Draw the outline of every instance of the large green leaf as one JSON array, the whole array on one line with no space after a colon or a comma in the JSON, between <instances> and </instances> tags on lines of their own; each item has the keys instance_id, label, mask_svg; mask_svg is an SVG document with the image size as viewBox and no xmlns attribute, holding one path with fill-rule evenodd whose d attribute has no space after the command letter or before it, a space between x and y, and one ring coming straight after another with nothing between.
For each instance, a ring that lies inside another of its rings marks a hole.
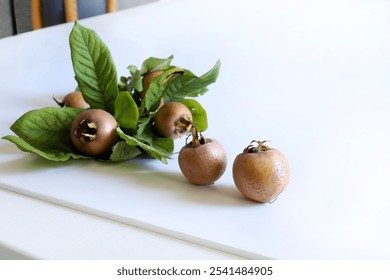
<instances>
[{"instance_id":1,"label":"large green leaf","mask_svg":"<svg viewBox=\"0 0 390 280\"><path fill-rule=\"evenodd\" d=\"M62 108L54 107L49 107L40 109L28 111L19 118L15 122L11 127L12 131L26 142L34 147L43 151L50 151L54 150L66 153L73 152L71 142L70 130L72 122L76 115L83 111L84 109L66 107Z\"/></svg>"},{"instance_id":2,"label":"large green leaf","mask_svg":"<svg viewBox=\"0 0 390 280\"><path fill-rule=\"evenodd\" d=\"M71 32L69 40L71 52L71 57L76 79L80 90L83 94L84 98L91 108L102 109L114 114L114 104L118 94L117 77L116 68L108 48L96 33L95 31L84 27L76 22Z\"/></svg>"},{"instance_id":3,"label":"large green leaf","mask_svg":"<svg viewBox=\"0 0 390 280\"><path fill-rule=\"evenodd\" d=\"M201 95L207 91L206 87L215 82L219 74L219 70L221 65L220 61L218 60L212 69L211 69L200 77L194 75L188 71L184 71L184 75L178 75L175 79L169 80L164 90L163 94L163 98L165 102L176 101L180 101L186 97L195 97Z\"/></svg>"},{"instance_id":4,"label":"large green leaf","mask_svg":"<svg viewBox=\"0 0 390 280\"><path fill-rule=\"evenodd\" d=\"M65 152L61 150L59 150L51 149L47 147L43 150L37 148L31 145L21 138L17 136L11 135L7 135L9 136L4 136L3 139L7 140L15 144L21 151L34 153L46 159L53 161L66 161L70 159L71 158L77 159L84 158L88 158L88 157L81 155L75 154L71 152Z\"/></svg>"}]
</instances>

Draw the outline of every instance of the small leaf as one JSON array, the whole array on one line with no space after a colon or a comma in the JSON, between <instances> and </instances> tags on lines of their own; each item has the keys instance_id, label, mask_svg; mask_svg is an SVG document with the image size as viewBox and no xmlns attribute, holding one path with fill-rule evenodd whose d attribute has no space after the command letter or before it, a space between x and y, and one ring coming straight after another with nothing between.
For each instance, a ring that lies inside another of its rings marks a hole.
<instances>
[{"instance_id":1,"label":"small leaf","mask_svg":"<svg viewBox=\"0 0 390 280\"><path fill-rule=\"evenodd\" d=\"M172 60L173 60L173 56L171 54L171 56L165 59L151 57L145 60L142 65L140 71L141 75L144 75L150 72L161 70L165 70L169 67Z\"/></svg>"},{"instance_id":2,"label":"small leaf","mask_svg":"<svg viewBox=\"0 0 390 280\"><path fill-rule=\"evenodd\" d=\"M112 148L112 152L110 156L110 160L115 162L118 161L123 161L132 159L136 157L141 154L141 152L137 147L129 145L124 141L120 141Z\"/></svg>"},{"instance_id":3,"label":"small leaf","mask_svg":"<svg viewBox=\"0 0 390 280\"><path fill-rule=\"evenodd\" d=\"M142 78L141 73L137 68L136 66L132 65L131 64L128 68L131 75L131 80L129 88L129 91L133 91L131 90L134 89L139 92L141 92L143 88L142 82Z\"/></svg>"},{"instance_id":4,"label":"small leaf","mask_svg":"<svg viewBox=\"0 0 390 280\"><path fill-rule=\"evenodd\" d=\"M78 85L87 103L94 109L102 109L114 114L114 105L118 94L117 77L116 68L108 48L100 38L93 30L86 28L76 22L71 32L69 40L73 67Z\"/></svg>"},{"instance_id":5,"label":"small leaf","mask_svg":"<svg viewBox=\"0 0 390 280\"><path fill-rule=\"evenodd\" d=\"M207 130L208 126L207 113L205 109L201 106L199 102L193 99L184 99L180 102L183 104L191 111L193 120L193 124L197 129L199 132L203 132Z\"/></svg>"},{"instance_id":6,"label":"small leaf","mask_svg":"<svg viewBox=\"0 0 390 280\"><path fill-rule=\"evenodd\" d=\"M141 107L140 108L142 112L146 110L147 113L155 111L158 107L160 103L160 101L162 97L163 89L165 85L161 83L153 81L150 85L146 93L144 98L141 103ZM154 78L158 80L158 77Z\"/></svg>"},{"instance_id":7,"label":"small leaf","mask_svg":"<svg viewBox=\"0 0 390 280\"><path fill-rule=\"evenodd\" d=\"M13 135L9 135L2 138L13 143L21 150L25 152L30 152L52 161L66 161L70 159L70 158L77 159L85 159L89 157L68 152L64 152L60 150L49 149L43 150L37 148L31 145L21 138L18 137Z\"/></svg>"},{"instance_id":8,"label":"small leaf","mask_svg":"<svg viewBox=\"0 0 390 280\"><path fill-rule=\"evenodd\" d=\"M153 113L146 117L140 118L138 125L138 128L136 134L136 138L141 141L146 143L151 144L153 143L153 139L160 136L155 135L153 131L154 131L153 126L154 117L155 113Z\"/></svg>"},{"instance_id":9,"label":"small leaf","mask_svg":"<svg viewBox=\"0 0 390 280\"><path fill-rule=\"evenodd\" d=\"M170 157L171 153L173 150L173 140L169 138L164 138L167 140L158 140L154 139L156 142L157 140L156 145L151 145L144 143L136 138L126 134L118 127L117 132L120 138L126 141L127 144L131 146L137 146L141 148L148 154L154 158L159 160L163 162L163 163L167 163L167 159Z\"/></svg>"},{"instance_id":10,"label":"small leaf","mask_svg":"<svg viewBox=\"0 0 390 280\"><path fill-rule=\"evenodd\" d=\"M115 112L114 116L118 123L120 127L127 129L136 130L138 125L139 113L138 107L130 93L126 91L122 91L124 92L120 92L115 103Z\"/></svg>"}]
</instances>

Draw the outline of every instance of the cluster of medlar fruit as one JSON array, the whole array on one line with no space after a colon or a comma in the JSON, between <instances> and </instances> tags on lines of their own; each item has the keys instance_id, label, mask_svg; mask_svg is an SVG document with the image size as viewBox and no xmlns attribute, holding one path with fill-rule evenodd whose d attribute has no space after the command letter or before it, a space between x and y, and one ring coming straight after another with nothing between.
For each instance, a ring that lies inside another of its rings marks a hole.
<instances>
[{"instance_id":1,"label":"cluster of medlar fruit","mask_svg":"<svg viewBox=\"0 0 390 280\"><path fill-rule=\"evenodd\" d=\"M162 102L155 116L154 124L157 132L163 137L175 139L188 134L185 145L181 149L178 156L179 168L186 179L195 185L211 185L221 178L227 168L227 156L223 147L217 140L205 137L199 133L193 123L191 111L183 104L179 102L170 102L165 104ZM265 145L266 141L259 141L253 140L235 159L233 163L233 179L236 187L243 195L251 200L262 203L274 201L287 185L290 177L290 168L287 160L281 152ZM100 109L88 109L76 116L71 127L71 139L74 146L81 153L91 156L99 156L109 151L118 140L116 129L118 125L114 117L109 113ZM73 92L65 96L62 102L55 101L61 106L84 108L90 108L84 100L80 92ZM149 77L144 83L144 88L147 88L150 81ZM153 78L161 73L155 73ZM188 144L189 137L193 138Z\"/></svg>"}]
</instances>

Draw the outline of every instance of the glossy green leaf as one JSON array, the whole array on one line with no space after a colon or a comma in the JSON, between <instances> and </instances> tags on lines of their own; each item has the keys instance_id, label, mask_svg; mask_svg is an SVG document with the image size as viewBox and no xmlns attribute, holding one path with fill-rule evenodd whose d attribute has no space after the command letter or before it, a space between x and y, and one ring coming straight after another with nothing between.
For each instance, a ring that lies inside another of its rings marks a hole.
<instances>
[{"instance_id":1,"label":"glossy green leaf","mask_svg":"<svg viewBox=\"0 0 390 280\"><path fill-rule=\"evenodd\" d=\"M115 103L115 112L114 116L118 123L120 127L127 129L136 130L138 125L139 113L138 107L130 93L126 91L122 91L124 92L120 92Z\"/></svg>"}]
</instances>

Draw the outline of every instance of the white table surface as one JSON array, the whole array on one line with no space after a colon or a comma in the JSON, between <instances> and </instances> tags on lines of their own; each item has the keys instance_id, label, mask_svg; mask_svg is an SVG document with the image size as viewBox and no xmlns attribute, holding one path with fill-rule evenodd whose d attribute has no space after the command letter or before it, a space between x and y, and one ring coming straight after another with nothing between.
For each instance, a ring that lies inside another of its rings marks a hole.
<instances>
[{"instance_id":1,"label":"white table surface","mask_svg":"<svg viewBox=\"0 0 390 280\"><path fill-rule=\"evenodd\" d=\"M119 75L126 75L126 67L131 64L138 65L149 56L161 57L176 56L172 63L202 74L221 58L222 66L219 78L206 95L198 99L208 112L209 128L205 135L219 140L225 147L229 160L227 171L217 183L210 187L198 187L188 184L179 171L176 155L167 165L151 160L134 160L117 164L104 164L92 161L72 161L64 163L53 163L19 151L7 141L0 141L0 185L2 189L29 196L39 200L152 232L245 258L310 259L390 259L390 147L389 112L390 102L390 3L384 0L264 1L256 0L236 1L176 0L148 5L81 21L84 26L95 29L111 50ZM2 136L10 133L9 126L27 110L53 105L51 96L63 94L75 88L68 44L68 39L72 24L65 24L0 40L1 105L0 132ZM244 199L234 186L231 169L234 158L253 139L271 139L270 145L282 151L290 161L292 178L285 192L272 204L258 204ZM179 151L185 140L176 140L174 150ZM7 234L13 231L12 225L0 227ZM63 220L54 220L60 227ZM77 251L67 257L77 257ZM0 202L0 213L4 207Z\"/></svg>"}]
</instances>

